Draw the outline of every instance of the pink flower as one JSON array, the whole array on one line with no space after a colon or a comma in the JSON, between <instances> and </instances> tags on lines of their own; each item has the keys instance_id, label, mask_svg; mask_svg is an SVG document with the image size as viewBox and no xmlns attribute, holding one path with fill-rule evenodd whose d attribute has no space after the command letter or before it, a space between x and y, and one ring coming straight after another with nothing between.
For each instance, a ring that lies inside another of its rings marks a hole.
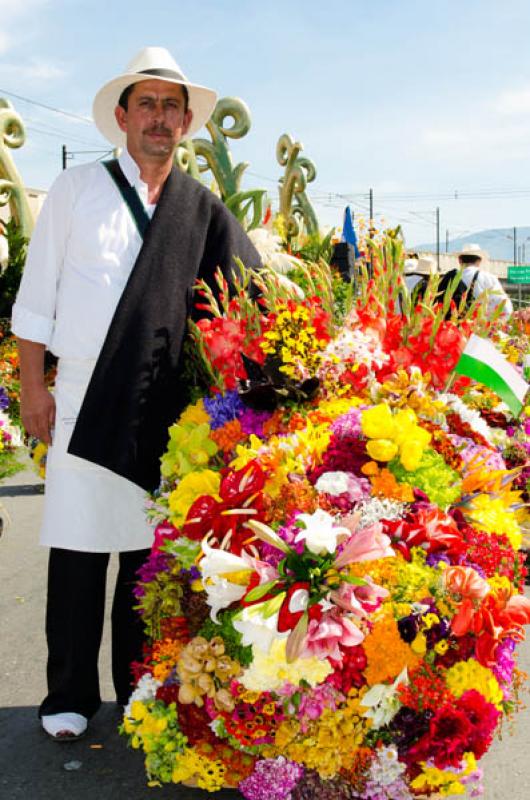
<instances>
[{"instance_id":1,"label":"pink flower","mask_svg":"<svg viewBox=\"0 0 530 800\"><path fill-rule=\"evenodd\" d=\"M166 521L161 523L155 528L154 535L154 540L152 544L151 552L154 554L159 554L162 552L160 548L166 541L178 539L181 535L181 532L170 523Z\"/></svg>"},{"instance_id":2,"label":"pink flower","mask_svg":"<svg viewBox=\"0 0 530 800\"><path fill-rule=\"evenodd\" d=\"M339 555L335 560L334 566L339 569L353 562L360 562L374 560L386 557L393 557L395 554L391 546L391 540L386 534L382 533L382 525L378 522L370 526L354 533L346 543Z\"/></svg>"},{"instance_id":3,"label":"pink flower","mask_svg":"<svg viewBox=\"0 0 530 800\"><path fill-rule=\"evenodd\" d=\"M331 592L330 597L333 602L338 606L359 616L364 617L376 610L384 599L389 595L389 591L374 583L370 576L365 576L366 585L362 586L351 585L346 582L341 583L339 590Z\"/></svg>"},{"instance_id":4,"label":"pink flower","mask_svg":"<svg viewBox=\"0 0 530 800\"><path fill-rule=\"evenodd\" d=\"M353 647L363 641L365 635L352 621L335 609L322 615L320 620L312 619L309 624L302 657L315 657L322 659L329 657L341 664L343 655L339 646L346 648Z\"/></svg>"}]
</instances>

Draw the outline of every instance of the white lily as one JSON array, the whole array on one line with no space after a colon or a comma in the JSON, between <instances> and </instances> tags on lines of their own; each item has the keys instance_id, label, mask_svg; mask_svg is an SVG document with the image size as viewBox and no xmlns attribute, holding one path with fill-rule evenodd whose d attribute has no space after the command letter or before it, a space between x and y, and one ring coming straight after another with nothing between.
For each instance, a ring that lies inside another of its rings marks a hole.
<instances>
[{"instance_id":1,"label":"white lily","mask_svg":"<svg viewBox=\"0 0 530 800\"><path fill-rule=\"evenodd\" d=\"M401 704L397 696L397 689L400 684L409 684L407 669L406 666L392 684L376 684L362 697L362 706L367 707L368 711L364 712L364 716L373 720L373 727L378 729L389 723L399 710Z\"/></svg>"},{"instance_id":2,"label":"white lily","mask_svg":"<svg viewBox=\"0 0 530 800\"><path fill-rule=\"evenodd\" d=\"M294 542L305 541L306 545L309 550L317 555L322 555L326 552L333 553L337 550L337 541L339 536L350 537L350 531L344 527L336 526L334 517L322 509L318 509L312 514L299 514L296 521L304 524L305 528L299 531Z\"/></svg>"},{"instance_id":3,"label":"white lily","mask_svg":"<svg viewBox=\"0 0 530 800\"><path fill-rule=\"evenodd\" d=\"M268 654L274 640L284 639L289 636L290 630L283 633L277 632L278 616L278 612L267 616L263 615L261 612L264 608L265 604L246 607L233 618L233 625L236 630L242 634L242 642L245 646L250 645Z\"/></svg>"},{"instance_id":4,"label":"white lily","mask_svg":"<svg viewBox=\"0 0 530 800\"><path fill-rule=\"evenodd\" d=\"M211 548L205 539L202 543L202 549L204 556L201 562L201 571L210 609L210 615L214 622L217 622L217 615L220 610L229 606L234 602L240 600L246 593L249 578L253 571L252 561L251 557L245 554L238 556L219 548Z\"/></svg>"}]
</instances>

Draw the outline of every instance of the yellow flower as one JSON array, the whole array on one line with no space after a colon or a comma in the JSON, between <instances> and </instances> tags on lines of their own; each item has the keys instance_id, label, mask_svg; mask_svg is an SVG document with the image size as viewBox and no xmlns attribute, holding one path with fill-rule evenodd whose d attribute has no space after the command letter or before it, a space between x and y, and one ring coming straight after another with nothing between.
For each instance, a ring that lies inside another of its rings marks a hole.
<instances>
[{"instance_id":1,"label":"yellow flower","mask_svg":"<svg viewBox=\"0 0 530 800\"><path fill-rule=\"evenodd\" d=\"M218 494L221 478L220 474L211 470L201 470L203 471L190 473L183 477L175 489L169 496L169 508L171 512L171 521L176 528L183 524L191 506L197 498L203 495L210 495L219 499Z\"/></svg>"},{"instance_id":2,"label":"yellow flower","mask_svg":"<svg viewBox=\"0 0 530 800\"><path fill-rule=\"evenodd\" d=\"M483 666L472 658L464 662L458 662L449 669L446 674L446 682L448 687L457 698L461 697L465 692L471 689L475 689L481 693L487 701L493 704L500 709L503 699L503 694L498 682L493 673L489 668Z\"/></svg>"},{"instance_id":3,"label":"yellow flower","mask_svg":"<svg viewBox=\"0 0 530 800\"><path fill-rule=\"evenodd\" d=\"M253 647L253 662L244 672L239 681L250 691L273 691L287 683L297 686L302 679L312 686L322 683L333 670L328 661L313 657L296 659L293 663L288 663L286 657L286 639L274 639L268 653L264 653L259 647Z\"/></svg>"},{"instance_id":4,"label":"yellow flower","mask_svg":"<svg viewBox=\"0 0 530 800\"><path fill-rule=\"evenodd\" d=\"M257 458L260 449L263 445L263 441L253 434L251 434L248 445L237 445L236 450L236 458L229 464L233 469L238 470L243 468L251 461Z\"/></svg>"},{"instance_id":5,"label":"yellow flower","mask_svg":"<svg viewBox=\"0 0 530 800\"><path fill-rule=\"evenodd\" d=\"M390 408L387 404L383 403L366 410L361 413L361 425L363 433L369 438L380 438L393 439L395 434L395 425Z\"/></svg>"},{"instance_id":6,"label":"yellow flower","mask_svg":"<svg viewBox=\"0 0 530 800\"><path fill-rule=\"evenodd\" d=\"M209 423L210 419L204 408L204 404L201 398L196 404L188 406L179 417L178 423L182 425L198 425L204 423Z\"/></svg>"},{"instance_id":7,"label":"yellow flower","mask_svg":"<svg viewBox=\"0 0 530 800\"><path fill-rule=\"evenodd\" d=\"M369 456L374 460L386 462L392 460L396 455L398 451L398 447L396 443L388 439L373 439L367 442L366 449Z\"/></svg>"},{"instance_id":8,"label":"yellow flower","mask_svg":"<svg viewBox=\"0 0 530 800\"><path fill-rule=\"evenodd\" d=\"M494 497L488 494L477 494L473 498L465 512L475 526L479 529L492 534L505 534L509 539L514 550L520 549L522 534L514 513L503 501L500 497Z\"/></svg>"}]
</instances>

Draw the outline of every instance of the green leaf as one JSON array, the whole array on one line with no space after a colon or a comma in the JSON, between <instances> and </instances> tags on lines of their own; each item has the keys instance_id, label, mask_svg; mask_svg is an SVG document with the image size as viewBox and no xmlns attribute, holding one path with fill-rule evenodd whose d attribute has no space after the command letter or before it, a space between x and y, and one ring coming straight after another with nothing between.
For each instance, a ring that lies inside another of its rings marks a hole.
<instances>
[{"instance_id":1,"label":"green leaf","mask_svg":"<svg viewBox=\"0 0 530 800\"><path fill-rule=\"evenodd\" d=\"M259 600L267 594L279 583L277 580L274 580L257 586L249 592L247 594L244 598L245 602L254 602Z\"/></svg>"},{"instance_id":2,"label":"green leaf","mask_svg":"<svg viewBox=\"0 0 530 800\"><path fill-rule=\"evenodd\" d=\"M362 586L367 585L368 582L364 579L358 577L352 576L347 576L343 574L340 574L340 579L343 581L348 583L352 585Z\"/></svg>"}]
</instances>

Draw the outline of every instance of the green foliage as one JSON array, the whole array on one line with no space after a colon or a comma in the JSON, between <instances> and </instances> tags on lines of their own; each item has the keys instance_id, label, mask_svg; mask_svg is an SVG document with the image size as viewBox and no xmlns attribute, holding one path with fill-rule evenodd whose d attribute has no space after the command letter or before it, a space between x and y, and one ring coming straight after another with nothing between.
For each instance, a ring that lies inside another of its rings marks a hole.
<instances>
[{"instance_id":1,"label":"green foliage","mask_svg":"<svg viewBox=\"0 0 530 800\"><path fill-rule=\"evenodd\" d=\"M249 666L253 658L251 646L245 646L241 644L242 640L242 635L233 627L232 620L235 612L225 611L218 614L218 624L209 618L204 622L198 634L209 640L219 635L224 642L227 655L231 658L237 661L244 667Z\"/></svg>"},{"instance_id":2,"label":"green foliage","mask_svg":"<svg viewBox=\"0 0 530 800\"><path fill-rule=\"evenodd\" d=\"M5 450L0 452L0 482L9 477L16 474L25 468L25 465L19 460L20 456L17 452L13 452Z\"/></svg>"},{"instance_id":3,"label":"green foliage","mask_svg":"<svg viewBox=\"0 0 530 800\"><path fill-rule=\"evenodd\" d=\"M10 317L12 306L15 301L22 275L27 253L27 246L29 241L22 233L20 228L17 224L14 219L10 219L4 226L4 234L7 239L9 250L9 257L7 266L0 274L0 317Z\"/></svg>"},{"instance_id":4,"label":"green foliage","mask_svg":"<svg viewBox=\"0 0 530 800\"><path fill-rule=\"evenodd\" d=\"M293 254L305 261L312 262L317 262L324 259L328 264L332 256L333 249L332 238L335 232L332 228L327 235L323 237L317 232L308 235L298 248L293 241L292 245Z\"/></svg>"}]
</instances>

